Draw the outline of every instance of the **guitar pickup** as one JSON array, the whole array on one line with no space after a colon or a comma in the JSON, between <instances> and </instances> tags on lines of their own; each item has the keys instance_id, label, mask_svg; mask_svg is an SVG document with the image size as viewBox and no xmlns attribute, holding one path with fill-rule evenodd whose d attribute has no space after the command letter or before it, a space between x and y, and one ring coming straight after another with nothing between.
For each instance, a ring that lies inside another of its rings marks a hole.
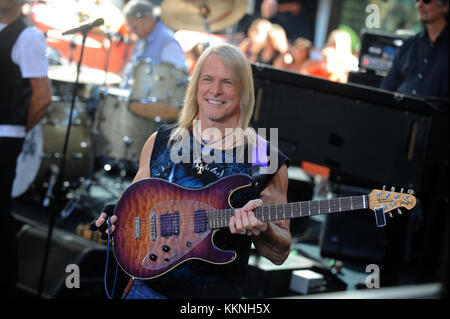
<instances>
[{"instance_id":1,"label":"guitar pickup","mask_svg":"<svg viewBox=\"0 0 450 319\"><path fill-rule=\"evenodd\" d=\"M172 231L173 226L172 215L168 213L165 213L160 216L161 236L164 237L170 237L173 233L173 229Z\"/></svg>"},{"instance_id":2,"label":"guitar pickup","mask_svg":"<svg viewBox=\"0 0 450 319\"><path fill-rule=\"evenodd\" d=\"M202 233L206 231L207 227L207 215L205 210L198 210L194 212L194 232L197 233Z\"/></svg>"}]
</instances>

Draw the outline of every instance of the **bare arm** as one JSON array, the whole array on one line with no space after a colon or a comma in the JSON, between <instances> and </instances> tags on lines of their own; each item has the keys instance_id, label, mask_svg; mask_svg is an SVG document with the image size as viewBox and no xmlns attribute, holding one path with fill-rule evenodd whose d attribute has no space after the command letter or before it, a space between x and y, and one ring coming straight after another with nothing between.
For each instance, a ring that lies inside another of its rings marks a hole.
<instances>
[{"instance_id":1,"label":"bare arm","mask_svg":"<svg viewBox=\"0 0 450 319\"><path fill-rule=\"evenodd\" d=\"M140 180L150 178L150 160L155 139L157 133L155 132L148 138L142 149L140 157L139 167L137 172L132 182L132 184ZM105 222L107 218L107 214L103 211L95 222L95 226L99 227ZM114 214L111 218L111 234L115 228L114 224L118 218Z\"/></svg>"},{"instance_id":2,"label":"bare arm","mask_svg":"<svg viewBox=\"0 0 450 319\"><path fill-rule=\"evenodd\" d=\"M252 210L262 205L279 204L287 202L287 193L288 179L287 166L283 165L278 171L270 182L260 195L260 199L250 201L242 208L235 211L235 216L230 219L230 232L237 234L247 231L247 235L251 236L253 243L260 254L270 260L275 264L280 265L287 259L290 251L291 240L290 225L290 220L281 220L264 223L256 219Z\"/></svg>"},{"instance_id":3,"label":"bare arm","mask_svg":"<svg viewBox=\"0 0 450 319\"><path fill-rule=\"evenodd\" d=\"M32 95L31 97L26 126L26 132L30 131L45 115L47 111L47 108L51 101L52 94L50 80L46 77L41 78L29 78L32 90Z\"/></svg>"},{"instance_id":4,"label":"bare arm","mask_svg":"<svg viewBox=\"0 0 450 319\"><path fill-rule=\"evenodd\" d=\"M149 178L151 177L150 170L150 161L156 135L157 133L155 132L148 138L142 149L140 157L139 166L137 173L132 182L132 184L140 180Z\"/></svg>"}]
</instances>

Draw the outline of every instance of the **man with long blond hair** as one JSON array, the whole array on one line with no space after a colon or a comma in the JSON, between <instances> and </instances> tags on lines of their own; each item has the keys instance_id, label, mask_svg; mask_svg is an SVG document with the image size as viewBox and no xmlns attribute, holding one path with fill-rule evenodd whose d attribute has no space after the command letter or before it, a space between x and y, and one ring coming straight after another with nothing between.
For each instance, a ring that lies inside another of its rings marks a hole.
<instances>
[{"instance_id":1,"label":"man with long blond hair","mask_svg":"<svg viewBox=\"0 0 450 319\"><path fill-rule=\"evenodd\" d=\"M242 298L251 244L253 244L259 253L277 265L282 264L286 259L290 251L291 237L289 220L262 222L256 218L253 210L261 205L286 203L288 179L287 170L288 158L249 127L255 100L251 66L243 53L237 47L227 44L208 48L199 59L186 92L186 98L179 120L175 126L160 130L151 135L142 149L139 168L133 182L153 177L161 178L185 187L194 188L204 187L226 176L241 173L251 176L257 181L249 193L240 195L235 201L235 215L231 217L227 229L219 229L214 236L214 244L223 249L236 251L237 255L233 261L222 266L195 260L184 263L163 276L151 281L146 285L137 280L127 297L132 298L157 298L163 296L169 298ZM268 160L264 161L264 156L254 156L256 151L264 154L277 163L276 168L271 172L267 170ZM94 226L101 228L108 215L103 211ZM180 156L178 161L174 161L172 149L177 145L181 146L174 152ZM118 219L116 215L110 218L112 224ZM243 155L237 149L242 145ZM180 153L187 152L187 157ZM114 231L114 224L109 230Z\"/></svg>"}]
</instances>

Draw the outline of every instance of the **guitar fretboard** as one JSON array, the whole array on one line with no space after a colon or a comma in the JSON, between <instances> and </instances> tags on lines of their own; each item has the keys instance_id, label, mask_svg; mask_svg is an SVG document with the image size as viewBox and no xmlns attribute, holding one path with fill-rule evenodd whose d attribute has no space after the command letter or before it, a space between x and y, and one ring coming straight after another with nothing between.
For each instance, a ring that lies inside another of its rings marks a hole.
<instances>
[{"instance_id":1,"label":"guitar fretboard","mask_svg":"<svg viewBox=\"0 0 450 319\"><path fill-rule=\"evenodd\" d=\"M316 215L349 211L369 208L368 195L362 195L360 196L354 196L320 200L299 202L261 206L254 210L255 216L260 220L264 222L302 217L312 216ZM234 209L227 209L223 210L219 210L209 211L208 218L209 227L212 229L227 227L230 219L234 214Z\"/></svg>"}]
</instances>

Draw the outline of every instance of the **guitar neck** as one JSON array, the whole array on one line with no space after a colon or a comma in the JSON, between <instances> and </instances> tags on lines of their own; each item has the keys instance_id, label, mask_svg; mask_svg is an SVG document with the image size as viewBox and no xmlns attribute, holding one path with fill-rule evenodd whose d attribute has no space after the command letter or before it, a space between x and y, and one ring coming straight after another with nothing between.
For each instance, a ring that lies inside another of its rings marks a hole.
<instances>
[{"instance_id":1,"label":"guitar neck","mask_svg":"<svg viewBox=\"0 0 450 319\"><path fill-rule=\"evenodd\" d=\"M296 202L292 203L278 204L258 207L254 211L256 217L260 220L264 222L310 216L333 213L344 212L361 209L369 209L369 200L368 195L360 195L358 196L343 197L337 198L320 200ZM208 217L209 227L212 229L228 227L229 221L234 214L234 209L228 209L224 210L218 210L210 211Z\"/></svg>"}]
</instances>

